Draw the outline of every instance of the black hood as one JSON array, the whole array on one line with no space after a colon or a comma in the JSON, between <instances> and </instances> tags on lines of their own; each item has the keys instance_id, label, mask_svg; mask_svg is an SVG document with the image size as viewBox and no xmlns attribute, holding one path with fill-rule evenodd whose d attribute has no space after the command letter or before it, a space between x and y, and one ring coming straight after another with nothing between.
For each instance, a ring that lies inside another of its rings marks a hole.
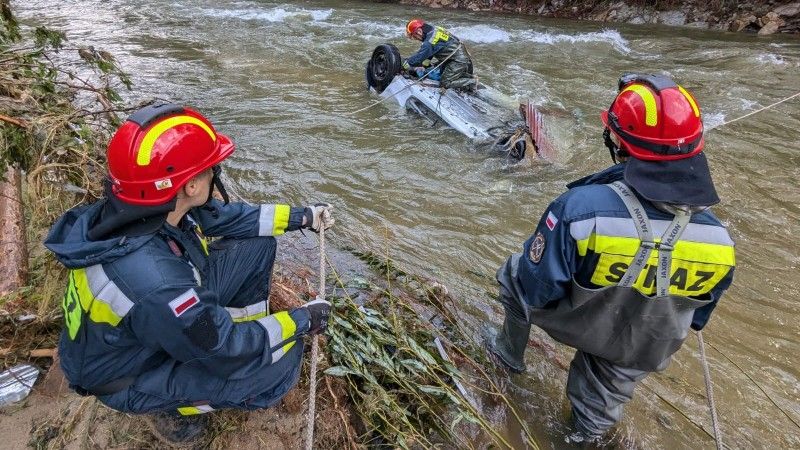
<instances>
[{"instance_id":1,"label":"black hood","mask_svg":"<svg viewBox=\"0 0 800 450\"><path fill-rule=\"evenodd\" d=\"M92 224L88 232L88 237L93 241L125 236L130 237L142 236L154 233L165 223L168 213L175 209L176 197L163 204L154 206L141 206L128 204L117 198L111 188L113 184L107 179L104 183L105 201L99 216L94 224Z\"/></svg>"}]
</instances>

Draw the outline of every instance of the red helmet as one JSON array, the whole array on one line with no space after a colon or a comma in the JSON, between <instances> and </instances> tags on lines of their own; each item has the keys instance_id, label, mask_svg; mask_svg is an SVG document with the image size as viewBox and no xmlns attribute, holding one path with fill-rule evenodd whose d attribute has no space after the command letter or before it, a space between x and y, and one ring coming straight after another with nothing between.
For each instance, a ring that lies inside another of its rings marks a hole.
<instances>
[{"instance_id":1,"label":"red helmet","mask_svg":"<svg viewBox=\"0 0 800 450\"><path fill-rule=\"evenodd\" d=\"M601 119L608 130L619 138L621 150L625 150L633 157L641 160L662 161L670 161L689 158L701 152L704 146L703 129L699 107L693 96L683 88L667 77L650 75L624 75L619 82L619 92L608 111L601 112Z\"/></svg>"},{"instance_id":2,"label":"red helmet","mask_svg":"<svg viewBox=\"0 0 800 450\"><path fill-rule=\"evenodd\" d=\"M425 25L425 22L421 19L416 18L418 19L413 19L408 22L406 26L406 36L410 37L414 32Z\"/></svg>"},{"instance_id":3,"label":"red helmet","mask_svg":"<svg viewBox=\"0 0 800 450\"><path fill-rule=\"evenodd\" d=\"M193 110L172 104L147 106L129 116L125 123L120 127L110 141L107 154L109 175L114 194L124 202L137 205L159 205L171 200L188 180L225 159L234 151L234 145L229 138L216 132L211 124L205 117Z\"/></svg>"}]
</instances>

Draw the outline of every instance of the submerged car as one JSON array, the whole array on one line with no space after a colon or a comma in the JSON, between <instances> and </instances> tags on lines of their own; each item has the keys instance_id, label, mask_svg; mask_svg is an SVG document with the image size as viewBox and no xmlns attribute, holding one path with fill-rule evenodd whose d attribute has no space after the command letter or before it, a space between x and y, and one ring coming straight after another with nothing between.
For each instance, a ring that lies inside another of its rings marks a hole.
<instances>
[{"instance_id":1,"label":"submerged car","mask_svg":"<svg viewBox=\"0 0 800 450\"><path fill-rule=\"evenodd\" d=\"M425 74L418 77L402 70L402 59L399 51L393 44L383 44L376 47L367 63L365 75L368 87L386 101L394 100L400 105L430 120L432 124L442 122L480 144L486 144L516 160L534 158L553 159L554 151L542 128L542 117L538 110L530 103L519 104L519 109L511 100L495 90L480 83L471 91L441 88L437 79L437 68L429 69Z\"/></svg>"}]
</instances>

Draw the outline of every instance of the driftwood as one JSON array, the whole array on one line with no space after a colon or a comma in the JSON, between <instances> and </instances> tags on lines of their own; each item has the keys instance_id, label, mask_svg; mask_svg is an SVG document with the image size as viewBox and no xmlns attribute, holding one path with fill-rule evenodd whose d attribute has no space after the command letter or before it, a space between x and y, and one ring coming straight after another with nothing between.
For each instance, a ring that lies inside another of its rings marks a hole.
<instances>
[{"instance_id":1,"label":"driftwood","mask_svg":"<svg viewBox=\"0 0 800 450\"><path fill-rule=\"evenodd\" d=\"M14 291L27 283L28 268L27 264L28 258L25 236L25 227L21 197L21 174L19 170L10 167L5 174L6 181L0 181L0 256L0 297Z\"/></svg>"}]
</instances>

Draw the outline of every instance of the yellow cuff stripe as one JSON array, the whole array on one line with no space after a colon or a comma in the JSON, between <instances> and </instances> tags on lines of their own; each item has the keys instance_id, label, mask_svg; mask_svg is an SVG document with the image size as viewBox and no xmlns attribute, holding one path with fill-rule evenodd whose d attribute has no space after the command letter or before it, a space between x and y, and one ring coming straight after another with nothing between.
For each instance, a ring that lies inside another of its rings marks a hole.
<instances>
[{"instance_id":1,"label":"yellow cuff stripe","mask_svg":"<svg viewBox=\"0 0 800 450\"><path fill-rule=\"evenodd\" d=\"M277 236L283 234L288 226L290 214L291 209L289 205L275 205L275 213L273 221L273 230L272 235Z\"/></svg>"},{"instance_id":2,"label":"yellow cuff stripe","mask_svg":"<svg viewBox=\"0 0 800 450\"><path fill-rule=\"evenodd\" d=\"M287 311L282 311L273 315L281 326L282 332L282 340L286 340L294 335L296 331L296 324ZM284 353L288 352L294 344L294 341L293 341L283 346Z\"/></svg>"},{"instance_id":3,"label":"yellow cuff stripe","mask_svg":"<svg viewBox=\"0 0 800 450\"><path fill-rule=\"evenodd\" d=\"M212 140L216 141L216 134L204 123L196 117L180 115L163 120L154 126L147 132L140 145L137 155L137 164L140 166L147 166L150 162L152 150L156 141L163 133L172 128L184 124L193 124L199 126L208 133Z\"/></svg>"}]
</instances>

